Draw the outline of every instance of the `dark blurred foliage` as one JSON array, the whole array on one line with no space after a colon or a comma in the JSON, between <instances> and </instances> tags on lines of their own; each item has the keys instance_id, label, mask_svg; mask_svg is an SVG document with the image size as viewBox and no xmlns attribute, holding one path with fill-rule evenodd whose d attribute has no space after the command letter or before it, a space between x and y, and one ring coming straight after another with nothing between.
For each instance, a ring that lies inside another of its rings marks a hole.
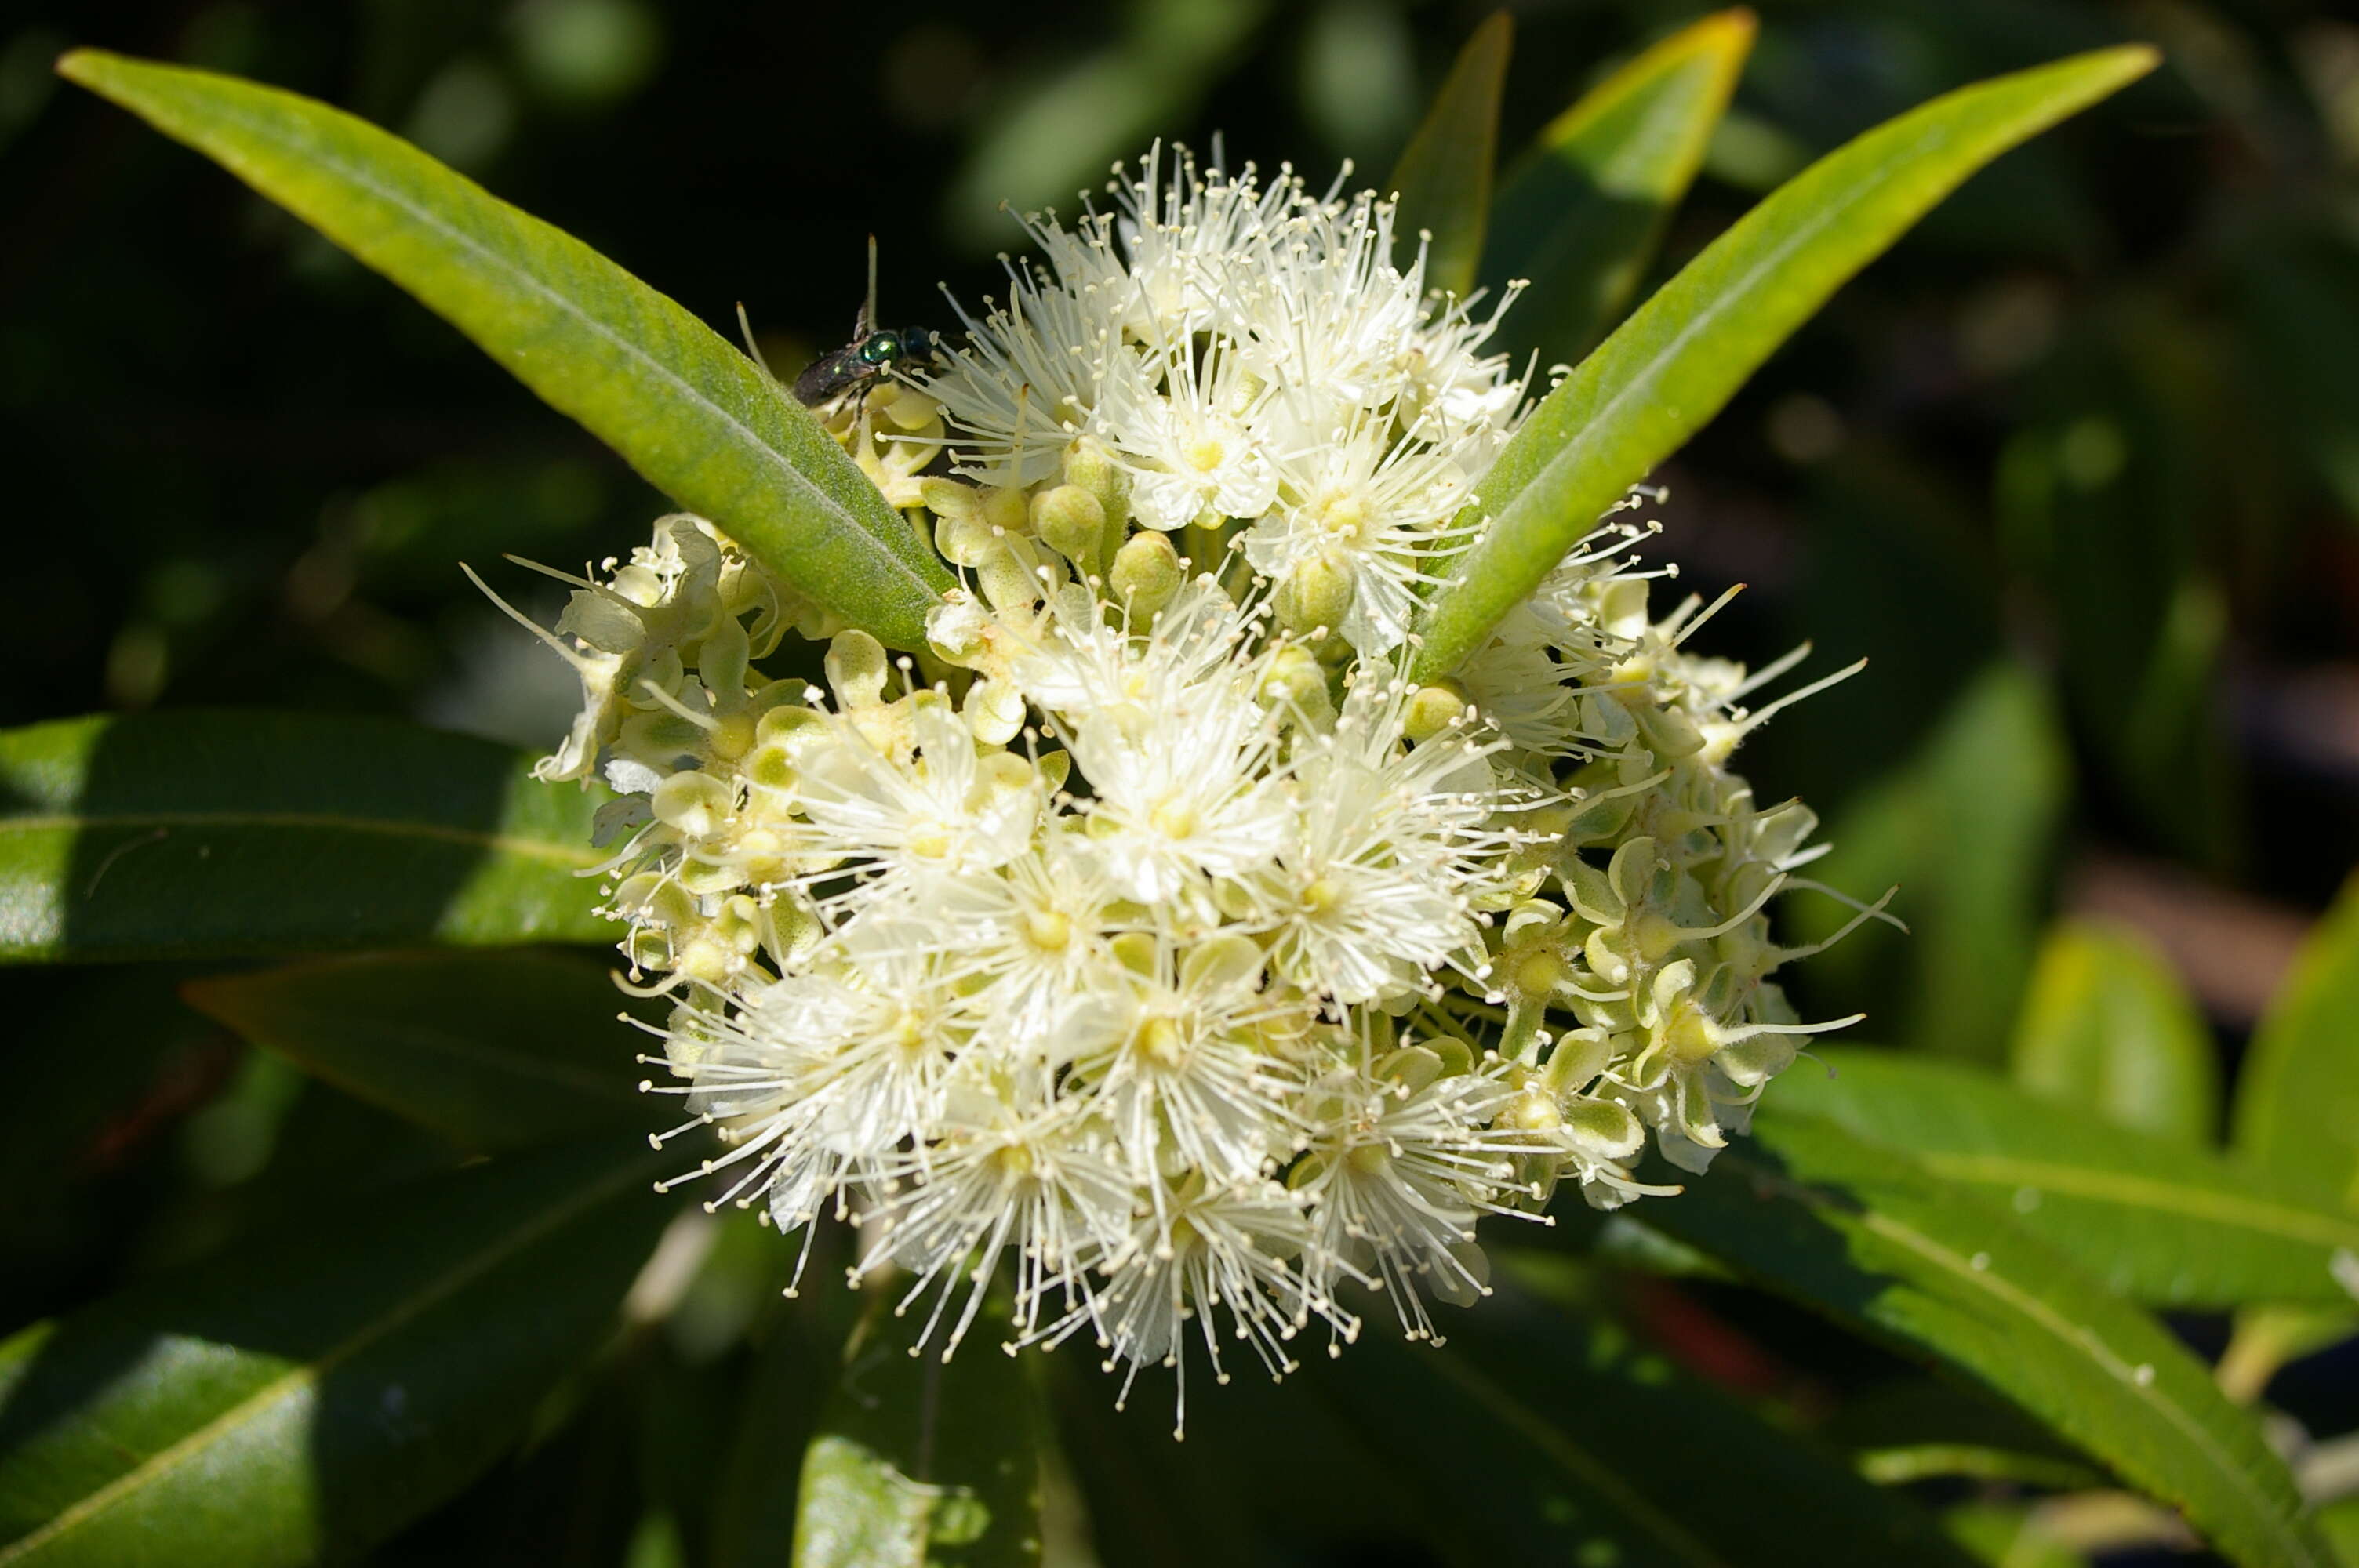
<instances>
[{"instance_id":1,"label":"dark blurred foliage","mask_svg":"<svg viewBox=\"0 0 2359 1568\"><path fill-rule=\"evenodd\" d=\"M1672 268L1810 156L1948 87L2102 42L2147 38L2169 52L2163 73L1993 168L1838 297L1669 470L1664 549L1700 592L1751 586L1701 636L1709 649L1758 660L1810 636L1822 670L1866 654L1866 673L1778 719L1746 752L1764 798L1804 793L1835 830L1827 879L1866 895L1897 880L1916 938L1868 934L1811 967L1805 1000L1818 1014L1871 1008L1875 1035L1998 1058L2040 927L2059 907L2098 906L2147 924L2234 1040L2285 955L2276 933L2325 903L2359 855L2359 25L2325 0L1773 0L1736 104L1660 263ZM388 125L605 252L725 330L740 300L781 370L842 340L861 291L864 235L880 240L886 318L944 323L936 279L973 300L1020 233L997 203L1060 205L1158 134L1327 178L1346 156L1377 180L1484 6L1457 0L1211 0L755 6L618 0L382 0L365 5L17 5L0 24L0 465L15 497L1 723L150 705L272 705L398 713L535 745L560 733L571 678L464 584L462 558L546 616L554 589L499 562L509 552L562 566L627 549L663 503L614 460L410 301L201 160L48 74L72 43L194 61L297 88ZM51 973L6 976L20 1083L59 1084L55 1148L11 1150L6 1328L304 1201L322 1206L444 1157L397 1125L210 1032L146 972L59 1001ZM635 1342L573 1422L387 1553L440 1562L451 1541L574 1535L664 1563L711 1526L687 1499L644 1515L599 1477L633 1472L659 1501L679 1475L694 1404L749 1374L727 1336ZM1611 62L1705 6L1633 0L1520 3L1503 147L1515 148ZM1827 1346L1771 1315L1766 1331L1802 1361ZM638 1384L672 1391L635 1418L622 1395Z\"/></svg>"}]
</instances>

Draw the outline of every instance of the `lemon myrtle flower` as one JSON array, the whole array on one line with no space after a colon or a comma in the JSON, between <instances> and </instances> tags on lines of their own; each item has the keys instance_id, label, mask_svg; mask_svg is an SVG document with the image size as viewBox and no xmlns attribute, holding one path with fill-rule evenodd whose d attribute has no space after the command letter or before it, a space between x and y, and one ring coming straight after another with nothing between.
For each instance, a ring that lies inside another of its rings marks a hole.
<instances>
[{"instance_id":1,"label":"lemon myrtle flower","mask_svg":"<svg viewBox=\"0 0 2359 1568\"><path fill-rule=\"evenodd\" d=\"M1144 1367L1288 1369L1304 1329L1348 1344L1375 1303L1412 1337L1440 1337L1433 1306L1486 1293L1483 1226L1538 1220L1560 1184L1602 1209L1678 1189L1637 1173L1648 1134L1676 1165L1701 1171L1812 1032L1767 977L1796 953L1771 941L1768 911L1811 854L1807 810L1759 806L1729 756L1777 704L1745 706L1765 679L1688 649L1713 606L1649 609L1648 526L1609 516L1447 682L1405 676L1420 600L1477 529L1466 504L1526 407L1527 377L1484 347L1495 316L1427 292L1421 254L1398 265L1388 202L1150 155L1075 223L1027 219L1038 249L938 365L861 388L821 412L829 428L959 578L910 655L826 621L701 519L666 518L648 546L580 580L554 640L583 676L585 711L543 776L604 779L625 800L608 816L610 899L634 967L677 1001L658 1064L719 1150L692 1175L788 1232L856 1217L855 1276L892 1269L945 1354L977 1327L994 1280L1005 1281L1009 1345L1094 1342L1127 1392ZM788 637L825 640L823 686L762 673Z\"/></svg>"}]
</instances>

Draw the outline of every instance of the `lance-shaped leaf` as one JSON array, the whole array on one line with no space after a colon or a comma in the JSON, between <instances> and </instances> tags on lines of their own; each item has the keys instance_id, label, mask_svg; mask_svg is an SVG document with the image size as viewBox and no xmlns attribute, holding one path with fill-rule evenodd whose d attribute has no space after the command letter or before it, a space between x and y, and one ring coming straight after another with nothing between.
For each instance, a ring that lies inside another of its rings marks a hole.
<instances>
[{"instance_id":1,"label":"lance-shaped leaf","mask_svg":"<svg viewBox=\"0 0 2359 1568\"><path fill-rule=\"evenodd\" d=\"M1429 1524L1429 1539L1442 1560L1470 1568L1497 1563L1612 1563L1628 1568L1750 1568L1883 1562L1961 1568L1972 1561L1943 1539L1932 1519L1854 1474L1835 1454L1777 1430L1717 1391L1693 1380L1611 1322L1557 1312L1512 1287L1447 1320L1446 1347L1405 1344L1382 1325L1337 1366L1310 1368L1312 1386L1336 1402L1379 1451ZM1762 1530L1768 1515L1811 1519L1809 1531Z\"/></svg>"},{"instance_id":2,"label":"lance-shaped leaf","mask_svg":"<svg viewBox=\"0 0 2359 1568\"><path fill-rule=\"evenodd\" d=\"M899 1316L879 1297L848 1342L841 1379L804 1456L792 1555L793 1568L1033 1568L1041 1562L1040 1448L1046 1415L1027 1362L978 1343L946 1362L937 1336L931 1347L918 1346L917 1335L929 1319L921 1307Z\"/></svg>"},{"instance_id":3,"label":"lance-shaped leaf","mask_svg":"<svg viewBox=\"0 0 2359 1568\"><path fill-rule=\"evenodd\" d=\"M2132 1484L2180 1509L2224 1555L2251 1568L2326 1568L2332 1560L2307 1523L2291 1477L2248 1413L2227 1402L2205 1368L2158 1322L2111 1294L2056 1250L1986 1204L1900 1155L1858 1140L1831 1121L1796 1117L1778 1125L1774 1153L1754 1144L1729 1150L1681 1197L1659 1203L1653 1222L1768 1286L1919 1356L1942 1362L2021 1406Z\"/></svg>"},{"instance_id":4,"label":"lance-shaped leaf","mask_svg":"<svg viewBox=\"0 0 2359 1568\"><path fill-rule=\"evenodd\" d=\"M476 1150L525 1147L603 1127L646 1122L662 1113L635 1088L646 1075L633 1058L651 1043L620 1016L628 1000L614 987L608 963L568 953L527 950L372 955L316 961L192 982L182 989L189 1002L244 1036L346 1091Z\"/></svg>"},{"instance_id":5,"label":"lance-shaped leaf","mask_svg":"<svg viewBox=\"0 0 2359 1568\"><path fill-rule=\"evenodd\" d=\"M550 405L579 421L679 504L712 521L780 577L890 644L922 647L924 616L952 580L832 438L777 384L684 308L568 234L506 204L406 142L353 116L296 94L212 73L77 49L57 69L218 162L440 314Z\"/></svg>"},{"instance_id":6,"label":"lance-shaped leaf","mask_svg":"<svg viewBox=\"0 0 2359 1568\"><path fill-rule=\"evenodd\" d=\"M457 1491L521 1434L540 1395L603 1335L671 1207L648 1190L653 1155L604 1141L491 1164L372 1197L343 1223L242 1246L189 1274L159 1279L58 1323L36 1325L0 1346L0 1563L12 1568L192 1568L303 1564L353 1556Z\"/></svg>"},{"instance_id":7,"label":"lance-shaped leaf","mask_svg":"<svg viewBox=\"0 0 2359 1568\"><path fill-rule=\"evenodd\" d=\"M1790 1121L1821 1118L1911 1158L1934 1175L2009 1211L2023 1228L2041 1236L2112 1289L2158 1306L2220 1308L2253 1302L2340 1303L2349 1300L2332 1275L2337 1249L2359 1250L2359 1217L2316 1202L2299 1185L2234 1167L2208 1152L2108 1123L2094 1110L2063 1107L2020 1090L1988 1073L1917 1055L1832 1046L1813 1051L1828 1070L1797 1070L1766 1093L1757 1124L1765 1145L1776 1150Z\"/></svg>"},{"instance_id":8,"label":"lance-shaped leaf","mask_svg":"<svg viewBox=\"0 0 2359 1568\"><path fill-rule=\"evenodd\" d=\"M0 733L0 961L205 957L429 942L460 944L611 940L615 927L595 915L596 883L582 874L603 857L589 842L599 793L550 789L530 778L526 757L485 741L380 719L237 712L170 712L64 720Z\"/></svg>"},{"instance_id":9,"label":"lance-shaped leaf","mask_svg":"<svg viewBox=\"0 0 2359 1568\"><path fill-rule=\"evenodd\" d=\"M1463 48L1450 74L1393 171L1386 189L1398 197L1396 233L1409 244L1420 232L1430 234L1425 277L1427 287L1462 297L1472 292L1483 254L1496 149L1501 94L1512 44L1513 25L1506 12L1497 12L1484 21Z\"/></svg>"},{"instance_id":10,"label":"lance-shaped leaf","mask_svg":"<svg viewBox=\"0 0 2359 1568\"><path fill-rule=\"evenodd\" d=\"M2235 1105L2234 1145L2238 1155L2359 1213L2359 878L2353 879L2307 944L2256 1032Z\"/></svg>"},{"instance_id":11,"label":"lance-shaped leaf","mask_svg":"<svg viewBox=\"0 0 2359 1568\"><path fill-rule=\"evenodd\" d=\"M1520 278L1528 285L1503 321L1498 345L1522 360L1536 351L1543 363L1571 359L1590 346L1634 292L1672 210L1692 182L1747 57L1757 27L1752 13L1739 8L1711 16L1669 37L1610 75L1560 115L1507 172L1493 211L1482 279L1494 292Z\"/></svg>"},{"instance_id":12,"label":"lance-shaped leaf","mask_svg":"<svg viewBox=\"0 0 2359 1568\"><path fill-rule=\"evenodd\" d=\"M1457 558L1428 609L1412 676L1430 680L1452 670L1626 491L1721 408L1762 362L1846 279L1889 246L1917 219L1975 170L2024 139L2151 70L2158 56L2150 47L2127 46L2085 54L1953 92L1857 138L1805 170L1748 213L1645 303L1532 414L1482 482L1469 515L1490 519L1476 544Z\"/></svg>"}]
</instances>

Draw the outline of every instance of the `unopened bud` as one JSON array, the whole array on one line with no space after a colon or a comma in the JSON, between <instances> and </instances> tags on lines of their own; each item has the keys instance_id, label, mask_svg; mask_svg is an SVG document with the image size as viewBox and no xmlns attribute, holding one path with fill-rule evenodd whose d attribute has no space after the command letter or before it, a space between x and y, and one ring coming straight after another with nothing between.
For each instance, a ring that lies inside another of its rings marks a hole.
<instances>
[{"instance_id":1,"label":"unopened bud","mask_svg":"<svg viewBox=\"0 0 2359 1568\"><path fill-rule=\"evenodd\" d=\"M1049 546L1086 568L1094 565L1104 530L1105 512L1099 499L1089 491L1074 484L1062 484L1038 492L1030 503L1030 518L1033 530Z\"/></svg>"},{"instance_id":2,"label":"unopened bud","mask_svg":"<svg viewBox=\"0 0 2359 1568\"><path fill-rule=\"evenodd\" d=\"M979 510L985 524L1009 534L1023 534L1029 531L1029 502L1027 492L1017 487L983 491Z\"/></svg>"},{"instance_id":3,"label":"unopened bud","mask_svg":"<svg viewBox=\"0 0 2359 1568\"><path fill-rule=\"evenodd\" d=\"M1116 599L1130 613L1135 622L1143 622L1156 614L1176 596L1186 577L1176 548L1165 534L1144 530L1129 538L1115 554L1110 579Z\"/></svg>"},{"instance_id":4,"label":"unopened bud","mask_svg":"<svg viewBox=\"0 0 2359 1568\"><path fill-rule=\"evenodd\" d=\"M1083 436L1066 452L1062 474L1067 484L1085 490L1099 502L1111 526L1123 527L1128 521L1130 481L1128 473L1114 461L1104 447L1094 439Z\"/></svg>"},{"instance_id":5,"label":"unopened bud","mask_svg":"<svg viewBox=\"0 0 2359 1568\"><path fill-rule=\"evenodd\" d=\"M1321 629L1338 630L1353 600L1354 586L1350 576L1323 558L1316 557L1299 564L1277 589L1273 602L1279 625L1300 635Z\"/></svg>"},{"instance_id":6,"label":"unopened bud","mask_svg":"<svg viewBox=\"0 0 2359 1568\"><path fill-rule=\"evenodd\" d=\"M1468 705L1462 689L1453 681L1442 680L1421 687L1408 698L1403 717L1404 731L1412 742L1423 742L1446 730L1464 714Z\"/></svg>"},{"instance_id":7,"label":"unopened bud","mask_svg":"<svg viewBox=\"0 0 2359 1568\"><path fill-rule=\"evenodd\" d=\"M824 673L839 704L845 708L865 707L880 701L888 673L887 656L880 642L866 632L853 629L832 639L823 662Z\"/></svg>"}]
</instances>

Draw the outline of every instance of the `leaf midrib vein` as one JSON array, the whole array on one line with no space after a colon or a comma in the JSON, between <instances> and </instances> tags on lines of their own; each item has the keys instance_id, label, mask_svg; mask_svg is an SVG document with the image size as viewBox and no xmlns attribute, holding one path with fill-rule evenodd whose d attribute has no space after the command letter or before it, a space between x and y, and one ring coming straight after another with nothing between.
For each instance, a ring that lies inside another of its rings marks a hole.
<instances>
[{"instance_id":1,"label":"leaf midrib vein","mask_svg":"<svg viewBox=\"0 0 2359 1568\"><path fill-rule=\"evenodd\" d=\"M2247 1503L2280 1542L2287 1554L2276 1561L2322 1567L2297 1535L2286 1530L2277 1507L2246 1472L2244 1465L2221 1446L2212 1433L2176 1400L2165 1398L2153 1381L2140 1383L2133 1368L2093 1332L2078 1332L2044 1301L1988 1268L1980 1271L1940 1242L1883 1211L1869 1207L1854 1216L1864 1227L1985 1292L2043 1329L2066 1346L2089 1355L2136 1400L2147 1406L2180 1433Z\"/></svg>"},{"instance_id":2,"label":"leaf midrib vein","mask_svg":"<svg viewBox=\"0 0 2359 1568\"><path fill-rule=\"evenodd\" d=\"M2255 1231L2327 1247L2359 1248L2359 1221L2286 1207L2152 1176L2047 1162L2008 1154L1926 1152L1917 1158L1936 1174L1995 1185L2029 1185L2061 1195L2095 1198L2162 1213L2232 1222Z\"/></svg>"},{"instance_id":3,"label":"leaf midrib vein","mask_svg":"<svg viewBox=\"0 0 2359 1568\"><path fill-rule=\"evenodd\" d=\"M18 1561L69 1533L114 1504L162 1478L197 1453L268 1412L275 1405L316 1385L338 1367L430 1309L526 1247L578 1217L639 1173L639 1162L628 1163L464 1260L314 1359L273 1379L218 1415L79 1499L28 1533L0 1548L0 1565Z\"/></svg>"},{"instance_id":4,"label":"leaf midrib vein","mask_svg":"<svg viewBox=\"0 0 2359 1568\"><path fill-rule=\"evenodd\" d=\"M314 812L225 810L222 811L163 811L107 814L71 813L0 817L0 834L181 827L249 828L277 827L338 831L397 838L417 838L488 849L583 871L601 863L604 857L592 849L440 824Z\"/></svg>"}]
</instances>

